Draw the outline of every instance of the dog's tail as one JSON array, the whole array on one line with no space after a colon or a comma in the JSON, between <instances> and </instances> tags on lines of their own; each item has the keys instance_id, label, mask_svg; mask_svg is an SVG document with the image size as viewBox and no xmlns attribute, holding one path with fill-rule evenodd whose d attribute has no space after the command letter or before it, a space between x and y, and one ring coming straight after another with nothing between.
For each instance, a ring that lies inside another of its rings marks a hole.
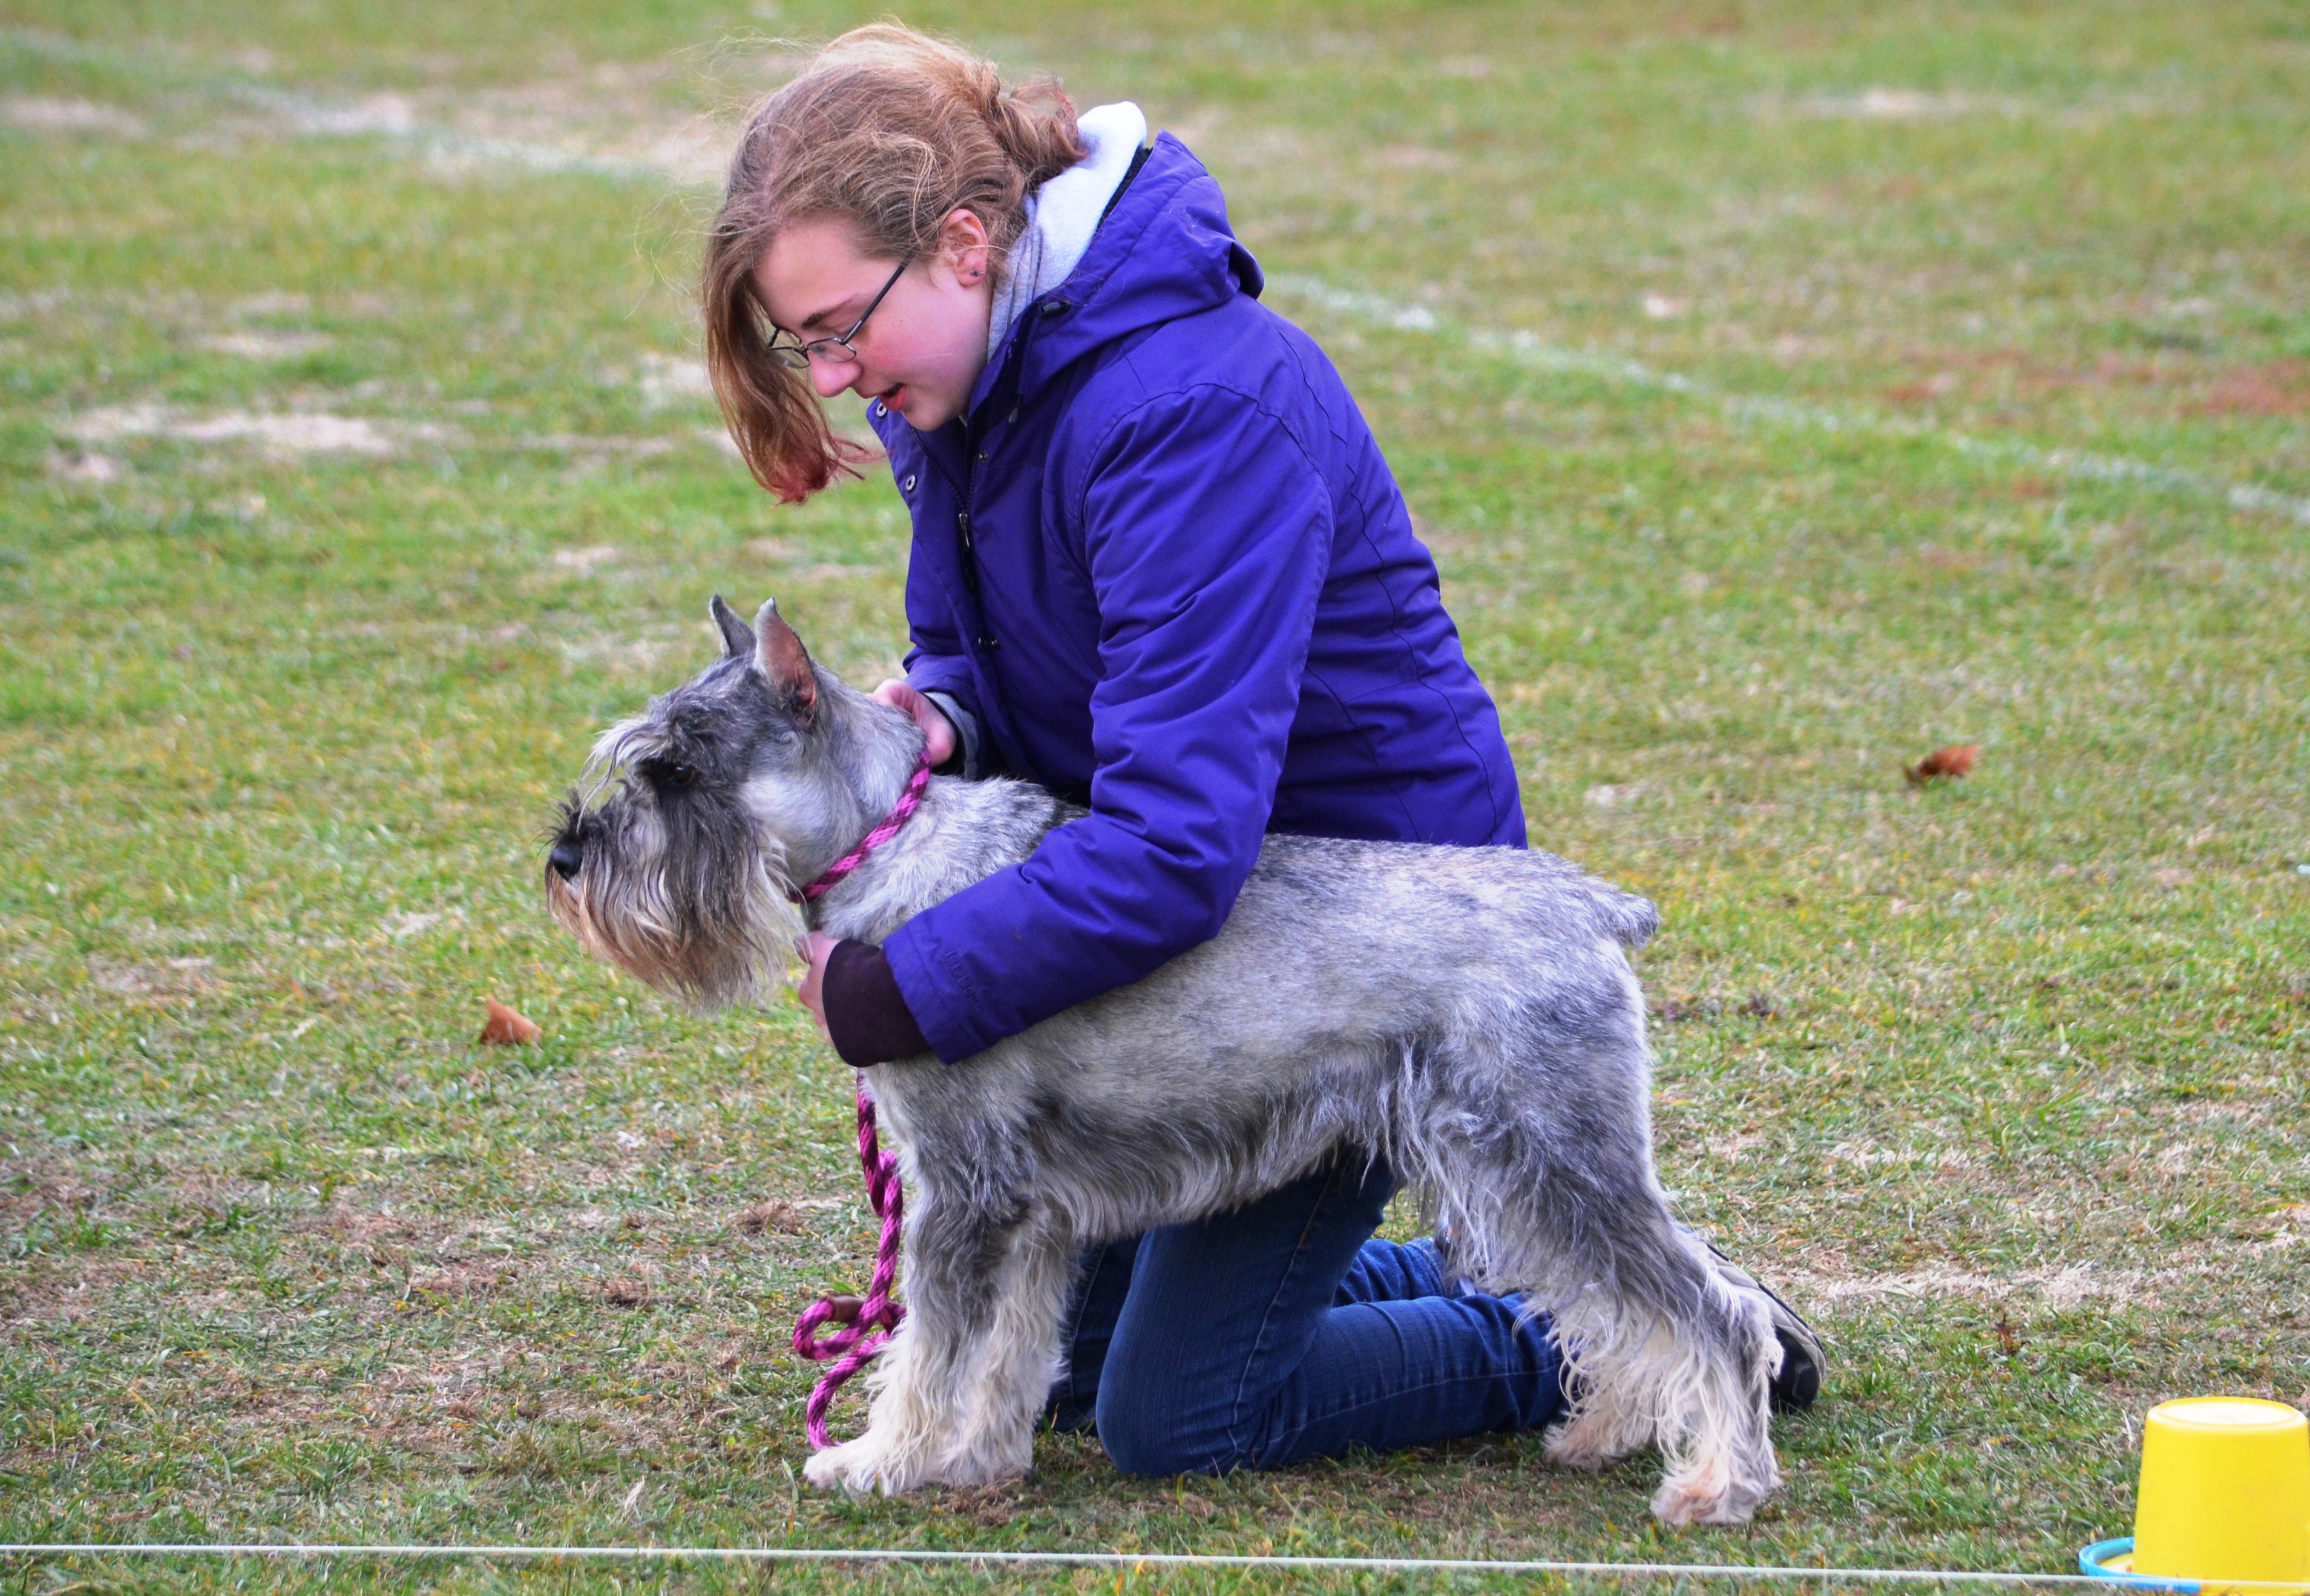
<instances>
[{"instance_id":1,"label":"dog's tail","mask_svg":"<svg viewBox=\"0 0 2310 1596\"><path fill-rule=\"evenodd\" d=\"M1627 949L1633 950L1645 944L1659 931L1660 916L1656 906L1646 898L1618 889L1592 880L1591 900L1603 930Z\"/></svg>"},{"instance_id":2,"label":"dog's tail","mask_svg":"<svg viewBox=\"0 0 2310 1596\"><path fill-rule=\"evenodd\" d=\"M1540 892L1527 905L1539 918L1535 924L1556 934L1592 934L1611 939L1626 950L1646 944L1659 930L1660 913L1648 899L1620 889L1560 857L1535 848L1515 856L1522 868L1532 872ZM1476 849L1474 854L1490 854L1494 850ZM1587 924L1581 924L1584 909Z\"/></svg>"}]
</instances>

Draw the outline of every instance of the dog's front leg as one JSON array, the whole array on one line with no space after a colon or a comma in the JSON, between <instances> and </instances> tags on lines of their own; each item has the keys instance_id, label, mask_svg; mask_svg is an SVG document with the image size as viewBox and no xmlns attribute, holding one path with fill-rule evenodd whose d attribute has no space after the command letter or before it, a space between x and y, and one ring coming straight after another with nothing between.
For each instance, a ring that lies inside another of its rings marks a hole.
<instances>
[{"instance_id":1,"label":"dog's front leg","mask_svg":"<svg viewBox=\"0 0 2310 1596\"><path fill-rule=\"evenodd\" d=\"M1055 1370L1067 1283L1066 1253L1047 1217L1013 1201L991 1205L985 1187L953 1183L968 1197L944 1197L945 1182L925 1183L912 1193L905 1252L908 1315L870 1376L875 1393L864 1435L813 1456L805 1466L805 1478L819 1487L896 1495L933 1484L976 1486L1018 1477L1030 1463L1032 1426Z\"/></svg>"},{"instance_id":2,"label":"dog's front leg","mask_svg":"<svg viewBox=\"0 0 2310 1596\"><path fill-rule=\"evenodd\" d=\"M920 1302L916 1302L864 1378L872 1395L867 1428L857 1437L816 1453L804 1463L804 1479L816 1487L863 1494L879 1490L894 1496L927 1482L926 1462L934 1445L934 1427L917 1393L914 1366L919 1360L924 1324Z\"/></svg>"},{"instance_id":3,"label":"dog's front leg","mask_svg":"<svg viewBox=\"0 0 2310 1596\"><path fill-rule=\"evenodd\" d=\"M970 1353L960 1427L944 1449L936 1472L941 1482L960 1487L990 1484L1019 1477L1031 1465L1032 1435L1063 1365L1061 1340L1072 1279L1074 1247L1071 1232L1047 1211L1016 1227L999 1273L991 1323Z\"/></svg>"}]
</instances>

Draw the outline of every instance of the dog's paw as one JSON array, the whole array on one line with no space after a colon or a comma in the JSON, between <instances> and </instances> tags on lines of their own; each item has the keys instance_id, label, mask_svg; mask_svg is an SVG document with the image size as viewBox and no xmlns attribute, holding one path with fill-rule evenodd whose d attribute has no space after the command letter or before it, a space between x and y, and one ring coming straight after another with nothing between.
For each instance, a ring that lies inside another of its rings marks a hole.
<instances>
[{"instance_id":1,"label":"dog's paw","mask_svg":"<svg viewBox=\"0 0 2310 1596\"><path fill-rule=\"evenodd\" d=\"M838 1445L814 1453L805 1462L803 1471L805 1479L811 1486L826 1490L851 1490L845 1454L856 1444L851 1443Z\"/></svg>"},{"instance_id":2,"label":"dog's paw","mask_svg":"<svg viewBox=\"0 0 2310 1596\"><path fill-rule=\"evenodd\" d=\"M1613 1459L1610 1455L1591 1444L1568 1444L1557 1436L1549 1438L1546 1444L1546 1453L1550 1461L1566 1467L1590 1472L1599 1470Z\"/></svg>"},{"instance_id":3,"label":"dog's paw","mask_svg":"<svg viewBox=\"0 0 2310 1596\"><path fill-rule=\"evenodd\" d=\"M1735 1521L1731 1515L1732 1505L1728 1499L1732 1480L1729 1462L1721 1456L1692 1458L1672 1469L1652 1501L1652 1512L1664 1522L1680 1528L1698 1523L1724 1523Z\"/></svg>"},{"instance_id":4,"label":"dog's paw","mask_svg":"<svg viewBox=\"0 0 2310 1596\"><path fill-rule=\"evenodd\" d=\"M1651 1503L1652 1511L1663 1522L1676 1528L1736 1525L1748 1522L1762 1498L1744 1497L1741 1493L1698 1493L1672 1482L1663 1484Z\"/></svg>"},{"instance_id":5,"label":"dog's paw","mask_svg":"<svg viewBox=\"0 0 2310 1596\"><path fill-rule=\"evenodd\" d=\"M862 1496L879 1492L890 1496L900 1495L929 1482L919 1477L919 1470L903 1467L871 1433L816 1453L804 1463L804 1479L816 1488Z\"/></svg>"},{"instance_id":6,"label":"dog's paw","mask_svg":"<svg viewBox=\"0 0 2310 1596\"><path fill-rule=\"evenodd\" d=\"M1653 1442L1656 1427L1632 1412L1614 1410L1610 1404L1594 1401L1578 1408L1568 1420L1550 1433L1545 1443L1548 1454L1555 1462L1592 1471L1630 1454Z\"/></svg>"},{"instance_id":7,"label":"dog's paw","mask_svg":"<svg viewBox=\"0 0 2310 1596\"><path fill-rule=\"evenodd\" d=\"M1710 1460L1696 1460L1670 1472L1651 1504L1653 1513L1664 1522L1676 1527L1697 1525L1732 1525L1747 1522L1778 1482L1777 1470L1769 1468L1767 1478L1750 1479L1722 1457Z\"/></svg>"},{"instance_id":8,"label":"dog's paw","mask_svg":"<svg viewBox=\"0 0 2310 1596\"><path fill-rule=\"evenodd\" d=\"M998 1487L1025 1477L1031 1468L1031 1444L1023 1440L1012 1446L984 1446L950 1454L942 1459L935 1471L935 1482L941 1486L966 1489Z\"/></svg>"}]
</instances>

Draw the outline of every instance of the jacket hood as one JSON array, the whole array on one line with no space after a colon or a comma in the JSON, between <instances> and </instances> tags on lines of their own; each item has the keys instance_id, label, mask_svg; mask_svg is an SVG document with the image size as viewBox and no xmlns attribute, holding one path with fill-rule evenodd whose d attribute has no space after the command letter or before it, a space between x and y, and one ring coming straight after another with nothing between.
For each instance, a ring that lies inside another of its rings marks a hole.
<instances>
[{"instance_id":1,"label":"jacket hood","mask_svg":"<svg viewBox=\"0 0 2310 1596\"><path fill-rule=\"evenodd\" d=\"M1264 284L1257 261L1232 234L1220 186L1196 157L1168 132L1159 135L1136 175L1125 186L1073 273L1022 314L978 383L972 407L994 389L1005 365L1019 360L1019 394L1030 396L1048 377L1085 355L1142 331L1222 305L1239 293L1256 299Z\"/></svg>"}]
</instances>

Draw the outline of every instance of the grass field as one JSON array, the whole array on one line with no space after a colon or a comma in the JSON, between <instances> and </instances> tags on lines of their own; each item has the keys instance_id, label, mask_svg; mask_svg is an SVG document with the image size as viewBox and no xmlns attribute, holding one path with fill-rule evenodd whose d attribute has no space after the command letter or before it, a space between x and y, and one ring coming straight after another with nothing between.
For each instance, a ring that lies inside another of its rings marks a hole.
<instances>
[{"instance_id":1,"label":"grass field","mask_svg":"<svg viewBox=\"0 0 2310 1596\"><path fill-rule=\"evenodd\" d=\"M538 906L538 828L597 726L709 657L707 595L778 596L824 659L864 684L895 661L907 528L887 480L777 510L717 445L684 291L732 108L791 65L786 46L879 13L832 4L0 0L0 1540L635 1540L1620 1557L2055 1569L2131 1521L2134 1435L2151 1401L2209 1390L2310 1401L2310 19L2297 4L1048 4L907 11L1096 100L1131 96L1213 165L1283 308L1333 351L1392 455L1515 745L1534 838L1660 900L1667 928L1642 961L1657 1016L1659 1155L1682 1208L1817 1316L1836 1359L1828 1399L1780 1433L1788 1488L1745 1531L1671 1534L1646 1516L1651 1462L1574 1477L1522 1437L1218 1481L1125 1481L1090 1444L1048 1438L1016 1488L893 1503L829 1500L797 1487L805 1373L783 1343L802 1305L863 1277L873 1238L850 1156L847 1075L794 1008L700 1020L581 960ZM11 1589L1008 1583L1024 1576L82 1564L0 1568ZM1944 742L1983 745L1971 778L1913 789L1902 764ZM488 994L543 1023L535 1049L474 1045ZM1273 1576L1144 1576L1120 1583L1271 1588Z\"/></svg>"}]
</instances>

